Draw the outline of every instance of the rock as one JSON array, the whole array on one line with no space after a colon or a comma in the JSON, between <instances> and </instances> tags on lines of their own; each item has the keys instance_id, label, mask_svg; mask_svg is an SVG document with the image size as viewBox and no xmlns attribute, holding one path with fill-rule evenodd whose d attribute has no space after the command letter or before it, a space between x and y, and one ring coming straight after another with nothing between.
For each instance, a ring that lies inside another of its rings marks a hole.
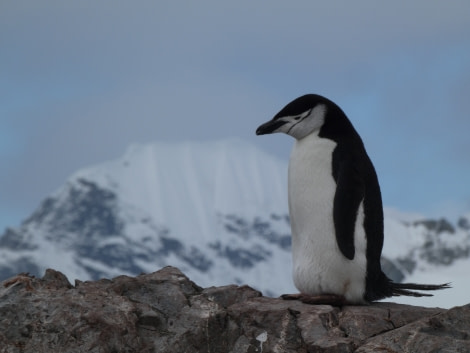
<instances>
[{"instance_id":1,"label":"rock","mask_svg":"<svg viewBox=\"0 0 470 353\"><path fill-rule=\"evenodd\" d=\"M135 277L120 276L113 279L85 282L76 281L73 287L62 273L49 269L41 280L23 273L0 284L0 352L175 352L227 352L231 353L278 352L423 352L432 351L461 352L468 351L470 346L470 305L451 309L427 308L389 303L377 303L367 306L345 306L341 308L324 305L309 305L298 302L265 297L248 286L199 287L176 268L167 267L156 272Z\"/></svg>"},{"instance_id":2,"label":"rock","mask_svg":"<svg viewBox=\"0 0 470 353\"><path fill-rule=\"evenodd\" d=\"M431 219L425 220L417 221L413 223L414 226L423 224L427 229L431 231L435 231L437 233L447 232L451 234L455 234L455 229L453 225L447 220L444 218L440 218L442 219L436 220Z\"/></svg>"}]
</instances>

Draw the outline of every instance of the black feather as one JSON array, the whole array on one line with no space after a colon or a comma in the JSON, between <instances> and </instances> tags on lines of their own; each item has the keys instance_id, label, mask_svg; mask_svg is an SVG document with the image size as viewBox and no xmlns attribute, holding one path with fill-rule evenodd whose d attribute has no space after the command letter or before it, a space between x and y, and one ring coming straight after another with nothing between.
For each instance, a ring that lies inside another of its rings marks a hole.
<instances>
[{"instance_id":1,"label":"black feather","mask_svg":"<svg viewBox=\"0 0 470 353\"><path fill-rule=\"evenodd\" d=\"M450 283L441 284L437 285L422 284L408 283L397 283L391 282L392 292L392 296L412 296L416 297L429 296L433 296L432 294L416 292L414 290L426 291L433 290L438 290L450 288Z\"/></svg>"}]
</instances>

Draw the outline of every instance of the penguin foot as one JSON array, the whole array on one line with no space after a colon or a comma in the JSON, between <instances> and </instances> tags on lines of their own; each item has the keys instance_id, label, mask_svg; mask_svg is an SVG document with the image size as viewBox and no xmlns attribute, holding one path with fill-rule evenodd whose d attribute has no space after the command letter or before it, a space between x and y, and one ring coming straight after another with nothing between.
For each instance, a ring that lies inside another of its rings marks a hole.
<instances>
[{"instance_id":1,"label":"penguin foot","mask_svg":"<svg viewBox=\"0 0 470 353\"><path fill-rule=\"evenodd\" d=\"M287 294L281 295L281 298L285 300L299 300L304 303L314 305L326 305L339 306L343 306L347 304L347 302L344 296L333 294L310 295L301 293L297 294Z\"/></svg>"}]
</instances>

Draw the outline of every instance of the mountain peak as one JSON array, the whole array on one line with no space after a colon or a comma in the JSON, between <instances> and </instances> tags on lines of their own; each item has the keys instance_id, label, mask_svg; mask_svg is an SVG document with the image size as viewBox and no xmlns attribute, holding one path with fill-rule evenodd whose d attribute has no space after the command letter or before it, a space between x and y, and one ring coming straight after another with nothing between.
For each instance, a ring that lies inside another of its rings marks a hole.
<instances>
[{"instance_id":1,"label":"mountain peak","mask_svg":"<svg viewBox=\"0 0 470 353\"><path fill-rule=\"evenodd\" d=\"M290 252L289 220L287 214L287 164L239 139L230 139L225 141L170 143L161 142L130 146L123 157L79 170L70 177L65 184L43 202L40 206L17 230L11 230L3 240L3 251L9 250L10 264L4 264L3 272L11 276L12 265L24 262L38 263L38 267L27 269L34 273L47 267L59 267L72 279L76 277L83 279L122 274L133 274L152 271L169 263L196 272L196 278L220 284L243 282L247 272L255 283L264 276L268 268L280 267L274 263L282 259L280 272L289 272ZM260 287L270 293L292 290L292 282L274 288ZM56 254L46 258L41 254L52 252ZM31 249L27 252L16 250L21 249Z\"/></svg>"}]
</instances>

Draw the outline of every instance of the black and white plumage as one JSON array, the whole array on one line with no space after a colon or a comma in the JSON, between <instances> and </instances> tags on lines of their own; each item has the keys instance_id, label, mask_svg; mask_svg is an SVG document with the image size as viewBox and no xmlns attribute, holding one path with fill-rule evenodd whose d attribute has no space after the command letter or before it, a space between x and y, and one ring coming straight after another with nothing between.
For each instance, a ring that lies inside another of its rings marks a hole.
<instances>
[{"instance_id":1,"label":"black and white plumage","mask_svg":"<svg viewBox=\"0 0 470 353\"><path fill-rule=\"evenodd\" d=\"M413 290L433 290L447 288L447 284L440 285L402 284L392 282L382 271L380 261L383 244L383 209L380 189L375 169L365 150L362 140L342 110L334 103L321 95L307 94L296 99L287 105L268 122L258 127L255 134L259 135L282 132L296 138L289 162L288 183L289 208L292 232L293 272L294 283L301 293L297 295L286 295L285 299L298 299L312 303L339 303L362 304L388 297L401 295L414 296L430 296Z\"/></svg>"}]
</instances>

